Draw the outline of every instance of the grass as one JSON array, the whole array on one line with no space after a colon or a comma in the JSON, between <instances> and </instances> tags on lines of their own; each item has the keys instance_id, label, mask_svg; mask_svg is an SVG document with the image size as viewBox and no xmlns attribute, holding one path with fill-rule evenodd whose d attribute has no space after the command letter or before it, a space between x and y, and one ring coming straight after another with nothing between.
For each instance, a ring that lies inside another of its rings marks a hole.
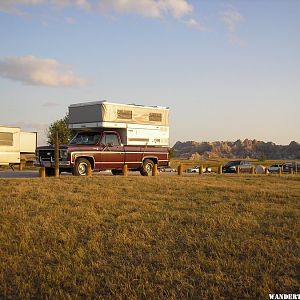
<instances>
[{"instance_id":1,"label":"grass","mask_svg":"<svg viewBox=\"0 0 300 300\"><path fill-rule=\"evenodd\" d=\"M1 179L0 202L0 299L83 299L87 298L116 299L268 299L268 293L299 293L300 244L299 240L300 200L300 176L246 176L229 175L225 176L142 177L138 176L125 177L102 176L89 178Z\"/></svg>"}]
</instances>

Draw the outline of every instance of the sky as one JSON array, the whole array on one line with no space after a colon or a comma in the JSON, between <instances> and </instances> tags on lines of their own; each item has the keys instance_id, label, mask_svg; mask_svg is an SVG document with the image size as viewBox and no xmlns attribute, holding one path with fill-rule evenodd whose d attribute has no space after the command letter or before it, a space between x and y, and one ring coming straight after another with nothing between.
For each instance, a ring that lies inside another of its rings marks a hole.
<instances>
[{"instance_id":1,"label":"sky","mask_svg":"<svg viewBox=\"0 0 300 300\"><path fill-rule=\"evenodd\" d=\"M50 123L63 117L67 113L69 104L103 100L114 102L164 106L170 107L170 128L171 146L177 141L234 141L238 139L254 139L286 145L293 141L300 142L300 0L217 1L197 0L0 0L0 125L20 126L24 131L39 131L39 144L46 143L45 133Z\"/></svg>"}]
</instances>

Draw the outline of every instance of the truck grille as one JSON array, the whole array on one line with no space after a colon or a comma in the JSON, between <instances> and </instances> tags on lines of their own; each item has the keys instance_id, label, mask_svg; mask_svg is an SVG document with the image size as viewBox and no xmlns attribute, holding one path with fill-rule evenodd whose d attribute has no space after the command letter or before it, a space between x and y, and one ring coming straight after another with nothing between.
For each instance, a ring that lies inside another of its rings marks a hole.
<instances>
[{"instance_id":1,"label":"truck grille","mask_svg":"<svg viewBox=\"0 0 300 300\"><path fill-rule=\"evenodd\" d=\"M50 150L51 149L47 150L39 150L38 153L39 158L43 160L44 161L49 161L54 160L54 150Z\"/></svg>"},{"instance_id":2,"label":"truck grille","mask_svg":"<svg viewBox=\"0 0 300 300\"><path fill-rule=\"evenodd\" d=\"M54 150L50 149L45 149L41 150L38 150L38 156L40 160L47 161L54 161L55 155L55 154ZM61 149L59 152L59 158L61 161Z\"/></svg>"}]
</instances>

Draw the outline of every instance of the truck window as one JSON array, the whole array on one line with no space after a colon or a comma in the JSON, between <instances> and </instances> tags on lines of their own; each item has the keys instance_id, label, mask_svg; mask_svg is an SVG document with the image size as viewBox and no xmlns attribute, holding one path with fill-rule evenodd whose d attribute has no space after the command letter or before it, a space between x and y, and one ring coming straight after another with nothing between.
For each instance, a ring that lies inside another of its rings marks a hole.
<instances>
[{"instance_id":1,"label":"truck window","mask_svg":"<svg viewBox=\"0 0 300 300\"><path fill-rule=\"evenodd\" d=\"M105 145L112 144L110 145L116 146L120 146L120 142L117 134L111 133L113 134L107 133L102 137L101 143Z\"/></svg>"},{"instance_id":2,"label":"truck window","mask_svg":"<svg viewBox=\"0 0 300 300\"><path fill-rule=\"evenodd\" d=\"M71 140L69 144L72 145L94 145L98 143L100 136L100 134L99 133L91 132L80 132L82 133L77 133L75 137Z\"/></svg>"}]
</instances>

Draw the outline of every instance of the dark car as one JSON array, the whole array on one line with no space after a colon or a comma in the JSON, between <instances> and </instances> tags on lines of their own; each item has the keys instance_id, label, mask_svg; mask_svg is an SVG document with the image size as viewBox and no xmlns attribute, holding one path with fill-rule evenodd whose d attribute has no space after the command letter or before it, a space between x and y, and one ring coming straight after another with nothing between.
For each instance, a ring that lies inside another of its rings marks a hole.
<instances>
[{"instance_id":1,"label":"dark car","mask_svg":"<svg viewBox=\"0 0 300 300\"><path fill-rule=\"evenodd\" d=\"M283 172L291 172L292 169L294 173L295 172L299 173L300 171L300 162L286 162L288 163L284 163L282 167Z\"/></svg>"},{"instance_id":2,"label":"dark car","mask_svg":"<svg viewBox=\"0 0 300 300\"><path fill-rule=\"evenodd\" d=\"M230 161L225 165L223 167L223 173L236 173L237 167L239 167L240 171L246 173L250 173L252 167L254 167L255 166L251 163L247 161L243 160L237 160L235 161Z\"/></svg>"}]
</instances>

